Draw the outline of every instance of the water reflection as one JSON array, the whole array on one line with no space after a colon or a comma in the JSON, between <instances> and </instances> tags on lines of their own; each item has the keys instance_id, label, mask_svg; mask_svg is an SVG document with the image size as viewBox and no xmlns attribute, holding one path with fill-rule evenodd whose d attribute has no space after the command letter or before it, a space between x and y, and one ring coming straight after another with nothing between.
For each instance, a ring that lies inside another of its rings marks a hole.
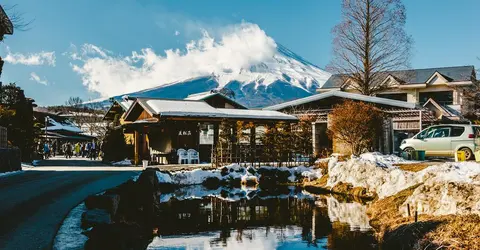
<instances>
[{"instance_id":1,"label":"water reflection","mask_svg":"<svg viewBox=\"0 0 480 250\"><path fill-rule=\"evenodd\" d=\"M283 187L267 190L228 190L224 189L214 190L207 190L197 186L177 190L172 193L161 195L160 200L164 201L159 208L155 223L158 227L158 235L149 246L149 249L308 249L375 249L373 233L369 230L368 219L363 212L364 206L357 203L342 203L332 197L314 197L301 192L303 190L290 187Z\"/></svg>"}]
</instances>

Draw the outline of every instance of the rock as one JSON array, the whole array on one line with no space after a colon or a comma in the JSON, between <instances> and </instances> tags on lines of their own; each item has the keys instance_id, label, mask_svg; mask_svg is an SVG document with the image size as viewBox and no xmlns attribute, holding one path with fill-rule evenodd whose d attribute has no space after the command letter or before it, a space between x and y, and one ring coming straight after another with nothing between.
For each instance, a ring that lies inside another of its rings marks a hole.
<instances>
[{"instance_id":1,"label":"rock","mask_svg":"<svg viewBox=\"0 0 480 250\"><path fill-rule=\"evenodd\" d=\"M217 189L220 185L220 179L215 177L209 177L202 183L206 188L211 189Z\"/></svg>"},{"instance_id":2,"label":"rock","mask_svg":"<svg viewBox=\"0 0 480 250\"><path fill-rule=\"evenodd\" d=\"M133 225L122 223L118 223L116 224L104 225L100 225L95 227L90 231L85 233L89 238L85 245L85 249L146 249L148 245L151 241L153 237L151 233L144 230L138 225L133 224Z\"/></svg>"},{"instance_id":3,"label":"rock","mask_svg":"<svg viewBox=\"0 0 480 250\"><path fill-rule=\"evenodd\" d=\"M111 224L112 222L112 218L109 212L105 210L101 209L91 209L82 214L82 228L88 228L94 226L100 225Z\"/></svg>"},{"instance_id":4,"label":"rock","mask_svg":"<svg viewBox=\"0 0 480 250\"><path fill-rule=\"evenodd\" d=\"M140 189L147 190L157 190L159 186L159 182L156 174L157 170L152 168L146 168L140 175L136 183L138 187L140 185Z\"/></svg>"},{"instance_id":5,"label":"rock","mask_svg":"<svg viewBox=\"0 0 480 250\"><path fill-rule=\"evenodd\" d=\"M109 212L113 218L115 216L117 211L120 200L120 195L116 194L105 194L103 195L94 195L90 196L85 200L85 204L88 209L103 209Z\"/></svg>"}]
</instances>

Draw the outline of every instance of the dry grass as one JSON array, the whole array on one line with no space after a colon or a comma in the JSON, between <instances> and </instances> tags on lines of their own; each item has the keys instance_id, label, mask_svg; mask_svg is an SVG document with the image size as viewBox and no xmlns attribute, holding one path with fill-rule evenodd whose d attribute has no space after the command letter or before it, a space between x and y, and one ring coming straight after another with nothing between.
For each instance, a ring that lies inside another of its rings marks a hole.
<instances>
[{"instance_id":1,"label":"dry grass","mask_svg":"<svg viewBox=\"0 0 480 250\"><path fill-rule=\"evenodd\" d=\"M381 232L388 230L392 227L397 226L408 221L409 218L404 218L399 212L399 208L414 191L420 184L411 187L400 192L396 194L377 201L367 208L367 214L371 219L370 223L376 230Z\"/></svg>"},{"instance_id":2,"label":"dry grass","mask_svg":"<svg viewBox=\"0 0 480 250\"><path fill-rule=\"evenodd\" d=\"M443 217L443 222L434 230L426 235L426 237L430 242L439 247L443 247L449 249L465 249L480 250L480 216L475 214L469 214L471 215L454 216L454 215Z\"/></svg>"},{"instance_id":3,"label":"dry grass","mask_svg":"<svg viewBox=\"0 0 480 250\"><path fill-rule=\"evenodd\" d=\"M382 244L384 249L475 249L480 250L480 216L476 215L465 215L461 216L457 215L441 216L436 217L427 215L419 215L418 222L414 222L413 213L411 217L405 217L399 212L399 208L418 186L417 185L404 190L392 196L376 201L368 207L367 213L371 219L370 223L377 233L377 237Z\"/></svg>"},{"instance_id":4,"label":"dry grass","mask_svg":"<svg viewBox=\"0 0 480 250\"><path fill-rule=\"evenodd\" d=\"M420 163L402 164L403 163L394 164L394 166L398 166L401 169L405 171L417 172L422 170L430 166L439 165L443 163L437 162L420 162Z\"/></svg>"}]
</instances>

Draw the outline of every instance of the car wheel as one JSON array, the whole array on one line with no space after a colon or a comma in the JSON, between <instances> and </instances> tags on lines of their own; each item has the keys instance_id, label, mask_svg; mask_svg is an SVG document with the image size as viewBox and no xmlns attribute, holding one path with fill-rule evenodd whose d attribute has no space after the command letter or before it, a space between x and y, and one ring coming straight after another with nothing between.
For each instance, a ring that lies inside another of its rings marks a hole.
<instances>
[{"instance_id":1,"label":"car wheel","mask_svg":"<svg viewBox=\"0 0 480 250\"><path fill-rule=\"evenodd\" d=\"M415 151L415 149L411 147L408 147L404 149L404 150L402 151L410 154Z\"/></svg>"},{"instance_id":2,"label":"car wheel","mask_svg":"<svg viewBox=\"0 0 480 250\"><path fill-rule=\"evenodd\" d=\"M467 160L471 160L473 159L473 155L472 151L468 148L463 148L459 149L459 151L463 151L465 154L465 159Z\"/></svg>"}]
</instances>

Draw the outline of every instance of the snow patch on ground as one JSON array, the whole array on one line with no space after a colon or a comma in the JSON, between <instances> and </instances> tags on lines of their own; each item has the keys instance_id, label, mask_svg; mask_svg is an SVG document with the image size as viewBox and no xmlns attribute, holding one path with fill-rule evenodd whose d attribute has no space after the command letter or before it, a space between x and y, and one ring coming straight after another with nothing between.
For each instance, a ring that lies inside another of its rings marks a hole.
<instances>
[{"instance_id":1,"label":"snow patch on ground","mask_svg":"<svg viewBox=\"0 0 480 250\"><path fill-rule=\"evenodd\" d=\"M81 233L84 231L81 228L81 215L87 210L85 205L86 204L82 203L73 209L72 209L63 222L54 240L53 249L58 250L69 249L83 249L88 237Z\"/></svg>"},{"instance_id":2,"label":"snow patch on ground","mask_svg":"<svg viewBox=\"0 0 480 250\"><path fill-rule=\"evenodd\" d=\"M17 170L19 171L13 171L0 173L0 178L9 176L19 174L23 172L22 170Z\"/></svg>"},{"instance_id":3,"label":"snow patch on ground","mask_svg":"<svg viewBox=\"0 0 480 250\"><path fill-rule=\"evenodd\" d=\"M112 163L113 166L131 166L132 164L130 160L126 159L124 160Z\"/></svg>"}]
</instances>

